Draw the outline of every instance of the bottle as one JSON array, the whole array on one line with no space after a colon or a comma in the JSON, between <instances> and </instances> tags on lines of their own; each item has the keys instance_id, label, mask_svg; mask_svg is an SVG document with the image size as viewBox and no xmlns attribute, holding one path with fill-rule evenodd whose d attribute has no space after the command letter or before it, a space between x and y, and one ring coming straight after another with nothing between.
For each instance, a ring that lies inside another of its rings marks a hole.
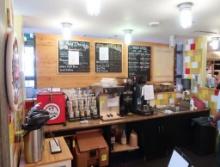
<instances>
[{"instance_id":1,"label":"bottle","mask_svg":"<svg viewBox=\"0 0 220 167\"><path fill-rule=\"evenodd\" d=\"M121 144L126 145L127 144L127 140L125 130L123 130L121 138Z\"/></svg>"},{"instance_id":2,"label":"bottle","mask_svg":"<svg viewBox=\"0 0 220 167\"><path fill-rule=\"evenodd\" d=\"M114 150L114 146L116 141L115 132L113 128L111 131L111 150Z\"/></svg>"},{"instance_id":3,"label":"bottle","mask_svg":"<svg viewBox=\"0 0 220 167\"><path fill-rule=\"evenodd\" d=\"M129 141L129 145L132 147L137 147L138 145L138 138L137 134L133 129L132 132L130 134Z\"/></svg>"},{"instance_id":4,"label":"bottle","mask_svg":"<svg viewBox=\"0 0 220 167\"><path fill-rule=\"evenodd\" d=\"M172 97L173 96L169 96L169 100L168 101L170 106L174 105L174 101Z\"/></svg>"},{"instance_id":5,"label":"bottle","mask_svg":"<svg viewBox=\"0 0 220 167\"><path fill-rule=\"evenodd\" d=\"M195 106L194 105L194 101L192 97L190 100L190 110L194 110Z\"/></svg>"},{"instance_id":6,"label":"bottle","mask_svg":"<svg viewBox=\"0 0 220 167\"><path fill-rule=\"evenodd\" d=\"M67 102L68 109L69 119L73 119L74 117L74 115L72 101L71 100Z\"/></svg>"}]
</instances>

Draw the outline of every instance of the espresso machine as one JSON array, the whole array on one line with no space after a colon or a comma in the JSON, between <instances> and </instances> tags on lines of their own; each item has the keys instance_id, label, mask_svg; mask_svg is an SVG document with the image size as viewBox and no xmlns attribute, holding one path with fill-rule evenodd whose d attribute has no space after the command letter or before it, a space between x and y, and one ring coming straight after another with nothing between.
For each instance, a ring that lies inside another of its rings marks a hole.
<instances>
[{"instance_id":1,"label":"espresso machine","mask_svg":"<svg viewBox=\"0 0 220 167\"><path fill-rule=\"evenodd\" d=\"M134 75L133 80L133 98L132 103L133 107L132 109L134 113L142 115L152 115L154 111L154 108L150 106L149 101L150 100L154 99L153 98L149 98L149 100L147 96L147 99L143 93L143 89L145 86L144 82L141 82L141 80L138 80ZM152 93L151 91L151 93L149 92L151 95Z\"/></svg>"}]
</instances>

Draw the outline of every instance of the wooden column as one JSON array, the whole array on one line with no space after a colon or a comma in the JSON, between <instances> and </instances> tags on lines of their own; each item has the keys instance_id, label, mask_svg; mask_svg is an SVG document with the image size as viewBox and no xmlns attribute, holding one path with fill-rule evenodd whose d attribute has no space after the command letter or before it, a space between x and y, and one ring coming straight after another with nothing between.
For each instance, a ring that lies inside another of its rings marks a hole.
<instances>
[{"instance_id":1,"label":"wooden column","mask_svg":"<svg viewBox=\"0 0 220 167\"><path fill-rule=\"evenodd\" d=\"M6 0L0 0L0 45L0 166L3 167L10 167L10 160L9 143L9 139L8 120L8 115L9 111L6 99L5 79L4 77L5 73L4 68L5 63L4 62L4 52L6 36L5 37L6 27L6 10L5 8Z\"/></svg>"}]
</instances>

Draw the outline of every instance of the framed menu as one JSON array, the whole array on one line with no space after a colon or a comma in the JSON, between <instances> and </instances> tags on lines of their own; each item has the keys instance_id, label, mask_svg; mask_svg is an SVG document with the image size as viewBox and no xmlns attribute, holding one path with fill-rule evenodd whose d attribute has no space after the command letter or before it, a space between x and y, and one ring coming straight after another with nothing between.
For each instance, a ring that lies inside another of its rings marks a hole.
<instances>
[{"instance_id":1,"label":"framed menu","mask_svg":"<svg viewBox=\"0 0 220 167\"><path fill-rule=\"evenodd\" d=\"M122 45L120 44L101 43L96 43L95 46L95 56L96 72L100 73L111 72L122 72Z\"/></svg>"},{"instance_id":2,"label":"framed menu","mask_svg":"<svg viewBox=\"0 0 220 167\"><path fill-rule=\"evenodd\" d=\"M90 66L89 49L90 45L89 42L79 41L74 41L60 40L58 46L59 44L58 51L58 71L61 72L65 73L72 72L89 72L90 70Z\"/></svg>"},{"instance_id":3,"label":"framed menu","mask_svg":"<svg viewBox=\"0 0 220 167\"><path fill-rule=\"evenodd\" d=\"M150 80L150 76L151 58L151 47L145 46L141 46L132 45L128 46L128 77L135 75L145 81L149 81Z\"/></svg>"}]
</instances>

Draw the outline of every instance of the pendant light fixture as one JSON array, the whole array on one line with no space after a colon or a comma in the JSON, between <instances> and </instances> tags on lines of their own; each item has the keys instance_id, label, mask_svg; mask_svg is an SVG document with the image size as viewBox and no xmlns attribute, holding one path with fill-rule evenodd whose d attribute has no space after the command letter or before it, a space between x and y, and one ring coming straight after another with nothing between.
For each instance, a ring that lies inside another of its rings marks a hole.
<instances>
[{"instance_id":1,"label":"pendant light fixture","mask_svg":"<svg viewBox=\"0 0 220 167\"><path fill-rule=\"evenodd\" d=\"M72 33L72 29L71 31L72 25L72 23L68 22L64 22L60 24L62 24L62 32L63 38L64 40L68 40L71 39Z\"/></svg>"},{"instance_id":2,"label":"pendant light fixture","mask_svg":"<svg viewBox=\"0 0 220 167\"><path fill-rule=\"evenodd\" d=\"M133 30L131 29L125 29L124 32L125 34L124 41L128 46L132 41L132 34Z\"/></svg>"},{"instance_id":3,"label":"pendant light fixture","mask_svg":"<svg viewBox=\"0 0 220 167\"><path fill-rule=\"evenodd\" d=\"M86 6L88 14L92 16L98 16L100 14L101 6L101 0L86 0Z\"/></svg>"},{"instance_id":4,"label":"pendant light fixture","mask_svg":"<svg viewBox=\"0 0 220 167\"><path fill-rule=\"evenodd\" d=\"M177 6L180 12L180 17L179 15L180 23L181 27L185 29L190 28L192 25L192 9L193 3L191 2L183 2L185 3L181 3L178 5Z\"/></svg>"}]
</instances>

